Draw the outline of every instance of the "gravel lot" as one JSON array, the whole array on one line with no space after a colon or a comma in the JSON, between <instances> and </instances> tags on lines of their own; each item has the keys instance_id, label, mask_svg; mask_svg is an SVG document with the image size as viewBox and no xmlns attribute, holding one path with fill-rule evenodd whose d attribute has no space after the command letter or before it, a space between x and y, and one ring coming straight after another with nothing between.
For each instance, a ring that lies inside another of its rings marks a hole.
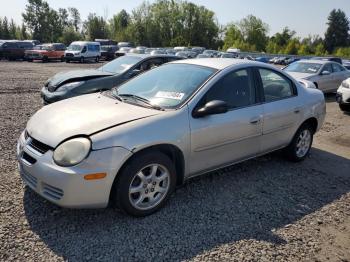
<instances>
[{"instance_id":1,"label":"gravel lot","mask_svg":"<svg viewBox=\"0 0 350 262\"><path fill-rule=\"evenodd\" d=\"M111 208L100 210L74 210L62 209L46 201L22 185L17 169L15 154L16 140L31 115L42 106L39 91L44 82L56 72L78 68L95 68L97 64L85 64L6 62L0 61L0 261L63 261L89 261L162 261L167 260L210 261L350 261L350 115L342 113L338 108L334 95L327 96L327 117L323 128L316 136L310 157L302 163L289 163L276 153L245 162L193 180L177 190L164 209L152 216L140 219L128 217Z\"/></svg>"}]
</instances>

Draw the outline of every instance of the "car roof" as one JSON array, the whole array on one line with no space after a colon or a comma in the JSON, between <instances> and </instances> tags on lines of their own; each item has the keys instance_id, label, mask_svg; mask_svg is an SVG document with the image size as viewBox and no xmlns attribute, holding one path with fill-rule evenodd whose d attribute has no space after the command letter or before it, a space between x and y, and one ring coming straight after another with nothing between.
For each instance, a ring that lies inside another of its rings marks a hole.
<instances>
[{"instance_id":1,"label":"car roof","mask_svg":"<svg viewBox=\"0 0 350 262\"><path fill-rule=\"evenodd\" d=\"M219 70L221 70L233 65L238 65L242 64L255 66L260 65L258 66L264 65L265 67L265 64L260 62L243 60L242 59L226 58L204 58L200 59L189 59L170 62L173 63L190 64L208 67L213 68Z\"/></svg>"},{"instance_id":2,"label":"car roof","mask_svg":"<svg viewBox=\"0 0 350 262\"><path fill-rule=\"evenodd\" d=\"M309 59L311 60L306 59L303 59L298 61L299 62L304 62L311 63L320 64L324 64L332 62L335 62L333 61L323 60Z\"/></svg>"},{"instance_id":3,"label":"car roof","mask_svg":"<svg viewBox=\"0 0 350 262\"><path fill-rule=\"evenodd\" d=\"M166 57L179 58L178 56L166 54L153 54L155 55L150 54L146 54L130 53L126 53L125 56L134 56L144 58L159 58Z\"/></svg>"}]
</instances>

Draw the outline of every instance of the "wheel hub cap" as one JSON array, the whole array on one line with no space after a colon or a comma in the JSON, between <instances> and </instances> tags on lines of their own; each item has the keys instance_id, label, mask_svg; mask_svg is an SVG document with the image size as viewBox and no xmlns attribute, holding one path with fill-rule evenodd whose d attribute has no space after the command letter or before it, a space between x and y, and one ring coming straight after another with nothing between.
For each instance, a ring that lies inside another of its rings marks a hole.
<instances>
[{"instance_id":1,"label":"wheel hub cap","mask_svg":"<svg viewBox=\"0 0 350 262\"><path fill-rule=\"evenodd\" d=\"M310 131L306 129L301 132L298 139L296 147L296 155L300 158L305 156L309 150L311 143L311 135Z\"/></svg>"},{"instance_id":2,"label":"wheel hub cap","mask_svg":"<svg viewBox=\"0 0 350 262\"><path fill-rule=\"evenodd\" d=\"M169 172L164 166L157 164L153 164L145 167L140 170L134 177L129 188L129 199L131 204L137 209L143 210L147 210L152 208L158 205L164 198L167 194L170 184L170 179Z\"/></svg>"}]
</instances>

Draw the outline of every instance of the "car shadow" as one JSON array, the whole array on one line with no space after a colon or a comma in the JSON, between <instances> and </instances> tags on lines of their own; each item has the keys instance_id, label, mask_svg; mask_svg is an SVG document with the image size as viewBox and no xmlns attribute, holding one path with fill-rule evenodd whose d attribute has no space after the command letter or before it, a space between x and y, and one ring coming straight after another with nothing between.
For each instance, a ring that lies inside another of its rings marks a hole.
<instances>
[{"instance_id":1,"label":"car shadow","mask_svg":"<svg viewBox=\"0 0 350 262\"><path fill-rule=\"evenodd\" d=\"M177 190L165 207L157 213L145 218L131 218L111 208L99 210L72 210L59 208L38 196L29 189L25 189L24 204L25 214L31 228L54 253L68 261L89 260L121 260L136 261L181 260L188 259L220 245L248 239L264 240L281 246L287 242L273 233L274 229L290 224L334 201L350 191L349 159L321 150L313 148L310 157L301 163L290 163L275 153L226 168L191 180Z\"/></svg>"}]
</instances>

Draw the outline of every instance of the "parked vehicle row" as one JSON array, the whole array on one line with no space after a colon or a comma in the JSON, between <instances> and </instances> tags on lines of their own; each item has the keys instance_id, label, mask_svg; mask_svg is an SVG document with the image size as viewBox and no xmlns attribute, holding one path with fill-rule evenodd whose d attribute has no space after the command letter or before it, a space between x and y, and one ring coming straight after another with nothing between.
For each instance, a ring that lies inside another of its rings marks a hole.
<instances>
[{"instance_id":1,"label":"parked vehicle row","mask_svg":"<svg viewBox=\"0 0 350 262\"><path fill-rule=\"evenodd\" d=\"M116 77L129 78L133 73L137 76L108 91L78 96L45 106L31 117L19 139L17 147L17 155L21 177L27 186L46 199L62 207L77 208L102 208L111 204L134 216L144 216L152 214L164 206L174 189L190 178L235 163L281 149L291 161L303 161L311 149L314 134L320 129L324 121L326 110L324 96L321 91L314 88L307 88L284 71L267 64L248 60L213 58L179 60L177 56L172 56L173 61L140 74L143 63L143 55L128 54L105 65L91 75L81 72L81 80L78 73L56 75L47 84L47 89L78 90L80 85L87 87L96 81L101 81L101 87L107 86L107 82ZM165 54L158 58L147 56L149 60L169 59Z\"/></svg>"},{"instance_id":2,"label":"parked vehicle row","mask_svg":"<svg viewBox=\"0 0 350 262\"><path fill-rule=\"evenodd\" d=\"M25 51L28 50L32 49L34 46L32 42L26 41L19 41L12 40L8 41L0 41L0 60L2 59L13 60L24 59L25 55Z\"/></svg>"},{"instance_id":3,"label":"parked vehicle row","mask_svg":"<svg viewBox=\"0 0 350 262\"><path fill-rule=\"evenodd\" d=\"M307 80L314 83L315 87L319 89L325 93L335 92L342 82L346 79L350 77L350 72L339 63L325 60L315 60L301 60L291 64L283 69L286 72L296 79L300 79Z\"/></svg>"}]
</instances>

